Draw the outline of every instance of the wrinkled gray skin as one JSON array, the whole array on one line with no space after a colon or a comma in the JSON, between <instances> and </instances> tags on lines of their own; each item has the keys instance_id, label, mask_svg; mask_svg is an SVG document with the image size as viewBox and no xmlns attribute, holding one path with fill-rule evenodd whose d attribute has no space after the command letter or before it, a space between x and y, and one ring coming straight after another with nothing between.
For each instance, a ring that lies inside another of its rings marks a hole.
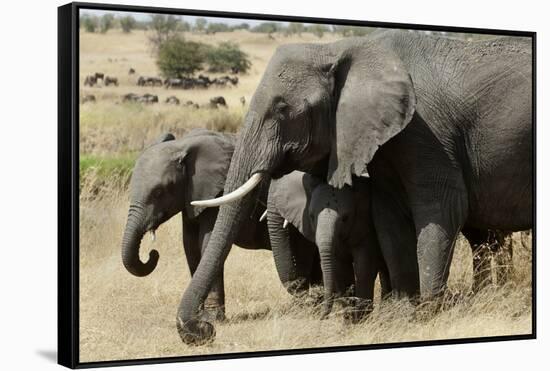
<instances>
[{"instance_id":1,"label":"wrinkled gray skin","mask_svg":"<svg viewBox=\"0 0 550 371\"><path fill-rule=\"evenodd\" d=\"M150 251L148 262L141 262L139 256L140 243L145 233L153 231L173 216L181 212L182 217L183 243L189 268L193 276L206 247L216 219L218 208L207 209L191 206L188 202L197 198L214 197L222 193L226 175L236 140L233 135L217 133L204 130L195 130L177 141L171 133L163 135L140 155L134 167L130 186L130 207L122 244L122 260L127 270L134 275L140 277L150 274L156 267L159 257L157 250ZM265 208L267 196L267 189L254 191L255 204L249 215L248 222L240 230L234 241L238 246L249 249L270 249L266 223L260 223L259 219ZM205 302L203 318L221 320L225 317L223 269L217 277ZM306 259L309 265L299 275L308 285L313 283L314 266L318 264L318 257L304 254L298 259ZM296 239L303 245L309 242L297 233ZM315 252L313 246L310 251Z\"/></svg>"},{"instance_id":2,"label":"wrinkled gray skin","mask_svg":"<svg viewBox=\"0 0 550 371\"><path fill-rule=\"evenodd\" d=\"M292 285L296 275L293 271L295 256L300 253L302 246L290 243L290 227L284 228L283 224L285 219L309 240L315 243L319 251L323 275L324 293L323 319L331 312L335 295L346 296L351 286L355 284L355 292L349 293L360 300L354 312L354 320L360 319L371 310L376 276L380 271L383 297L390 291L386 268L378 245L370 211L370 187L369 180L365 178L355 179L353 187L348 186L338 189L330 186L323 180L299 171L295 171L271 182L268 197L268 228L277 271L283 284Z\"/></svg>"},{"instance_id":3,"label":"wrinkled gray skin","mask_svg":"<svg viewBox=\"0 0 550 371\"><path fill-rule=\"evenodd\" d=\"M240 187L256 172L275 179L294 170L301 170L326 178L330 185L340 188L367 169L372 181L372 206L377 237L388 269L394 295L431 299L439 295L446 286L456 236L463 226L480 229L525 230L532 226L532 60L530 39L506 38L476 42L468 42L400 31L389 31L363 38L350 38L329 44L295 44L280 46L271 59L250 103L243 128L238 138L224 190L226 194ZM245 221L244 216L253 206L253 197L244 197L235 202L221 206L207 250L181 301L177 317L177 327L182 340L187 343L202 344L215 338L214 326L197 319L197 310L220 271L238 229Z\"/></svg>"}]
</instances>

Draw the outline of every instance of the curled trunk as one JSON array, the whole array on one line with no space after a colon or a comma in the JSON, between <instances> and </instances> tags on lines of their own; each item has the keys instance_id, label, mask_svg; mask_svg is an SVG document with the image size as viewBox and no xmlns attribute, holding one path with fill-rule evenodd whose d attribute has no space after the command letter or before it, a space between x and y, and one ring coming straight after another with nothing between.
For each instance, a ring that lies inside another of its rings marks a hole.
<instances>
[{"instance_id":1,"label":"curled trunk","mask_svg":"<svg viewBox=\"0 0 550 371\"><path fill-rule=\"evenodd\" d=\"M122 260L125 268L132 274L139 277L147 276L149 274L154 270L158 262L159 256L158 251L152 250L149 254L149 259L145 264L140 260L139 251L142 238L145 233L144 222L144 217L142 209L136 204L130 207L128 218L122 242Z\"/></svg>"}]
</instances>

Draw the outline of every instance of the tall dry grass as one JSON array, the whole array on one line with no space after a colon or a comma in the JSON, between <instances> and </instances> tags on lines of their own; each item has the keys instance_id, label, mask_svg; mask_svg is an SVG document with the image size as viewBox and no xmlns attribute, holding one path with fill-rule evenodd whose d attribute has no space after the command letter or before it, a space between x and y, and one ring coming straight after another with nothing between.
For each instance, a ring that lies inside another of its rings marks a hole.
<instances>
[{"instance_id":1,"label":"tall dry grass","mask_svg":"<svg viewBox=\"0 0 550 371\"><path fill-rule=\"evenodd\" d=\"M217 339L213 344L203 347L188 347L181 342L175 327L176 308L190 278L182 247L181 220L177 216L160 227L155 247L162 255L156 269L149 277L137 278L125 271L120 258L120 245L128 207L127 185L129 173L124 169L106 173L101 160L86 167L81 176L80 215L80 361L93 361L314 347L531 333L531 250L522 246L514 235L514 270L509 283L502 287L490 287L476 295L471 295L472 261L470 249L463 239L458 241L449 279L449 293L443 310L419 315L419 311L402 301L378 302L371 316L359 325L346 324L338 307L327 320L319 320L318 308L306 300L295 300L287 294L278 280L271 253L267 251L248 251L234 247L228 257L225 273L228 322L216 325ZM197 126L223 131L235 131L240 125L245 111L238 100L242 95L249 101L270 57L277 46L289 42L326 42L334 40L334 35L327 34L321 41L311 34L286 38L278 34L273 41L265 35L246 32L220 33L213 36L186 34L186 38L212 43L228 40L236 42L251 56L253 67L249 74L240 76L239 86L187 91L135 86L138 75L158 76L158 72L148 47L146 34L140 30L127 35L115 29L105 34L80 33L81 84L88 73L102 72L119 78L120 87L81 87L81 94L95 94L98 103L80 105L80 155L109 160L136 155L161 133L172 132L178 137ZM227 110L194 110L160 103L156 105L121 104L121 96L130 92L158 94L161 102L169 95L203 104L212 96L223 95L230 106ZM153 243L145 238L141 252L145 260ZM136 68L136 75L127 76L129 67Z\"/></svg>"},{"instance_id":2,"label":"tall dry grass","mask_svg":"<svg viewBox=\"0 0 550 371\"><path fill-rule=\"evenodd\" d=\"M472 260L470 248L462 238L458 241L451 269L446 305L441 311L418 315L418 311L406 302L389 300L380 304L378 290L375 310L367 320L357 325L346 324L338 307L328 320L320 321L318 308L306 300L296 300L288 295L278 280L271 251L247 251L234 246L225 265L226 298L228 321L216 325L217 337L213 344L203 347L189 347L182 343L175 328L176 309L190 278L182 247L181 220L176 216L160 227L154 244L145 237L142 246L142 259L146 259L151 248L159 249L161 257L156 269L149 277L137 278L125 271L120 259L120 246L127 210L127 196L124 191L111 191L109 195L91 200L82 197L80 215L80 361L92 361L283 349L288 349L440 339L520 334L531 333L531 250L522 246L518 235L514 235L514 269L510 281L503 287L491 286L476 295L470 293L472 278Z\"/></svg>"}]
</instances>

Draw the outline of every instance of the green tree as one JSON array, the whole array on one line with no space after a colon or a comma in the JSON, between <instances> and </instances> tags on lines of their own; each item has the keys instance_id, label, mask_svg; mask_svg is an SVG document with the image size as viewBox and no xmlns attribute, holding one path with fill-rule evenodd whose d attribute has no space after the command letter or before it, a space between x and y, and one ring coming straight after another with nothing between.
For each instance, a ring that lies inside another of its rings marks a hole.
<instances>
[{"instance_id":1,"label":"green tree","mask_svg":"<svg viewBox=\"0 0 550 371\"><path fill-rule=\"evenodd\" d=\"M324 35L324 33L329 31L329 29L327 26L319 24L314 24L308 27L308 31L312 33L319 38L322 38Z\"/></svg>"},{"instance_id":2,"label":"green tree","mask_svg":"<svg viewBox=\"0 0 550 371\"><path fill-rule=\"evenodd\" d=\"M282 29L282 27L279 23L273 22L264 22L257 25L251 29L252 32L265 33L266 33L270 34L278 31Z\"/></svg>"},{"instance_id":3,"label":"green tree","mask_svg":"<svg viewBox=\"0 0 550 371\"><path fill-rule=\"evenodd\" d=\"M245 73L249 70L251 63L246 53L241 50L238 45L230 42L224 42L215 47L211 47L206 50L206 62L209 67L209 71L214 72L228 72L228 71L241 73Z\"/></svg>"},{"instance_id":4,"label":"green tree","mask_svg":"<svg viewBox=\"0 0 550 371\"><path fill-rule=\"evenodd\" d=\"M352 36L357 37L364 36L368 34L374 30L374 29L370 27L356 26L335 26L337 25L333 26L333 31L340 34L345 37L349 37Z\"/></svg>"},{"instance_id":5,"label":"green tree","mask_svg":"<svg viewBox=\"0 0 550 371\"><path fill-rule=\"evenodd\" d=\"M86 31L87 32L93 33L95 32L97 27L98 27L98 22L97 17L88 15L85 15L81 17L80 22Z\"/></svg>"},{"instance_id":6,"label":"green tree","mask_svg":"<svg viewBox=\"0 0 550 371\"><path fill-rule=\"evenodd\" d=\"M204 58L204 44L190 41L186 41L183 37L175 36L160 44L156 63L163 76L167 78L180 78L192 75L197 71L201 69Z\"/></svg>"},{"instance_id":7,"label":"green tree","mask_svg":"<svg viewBox=\"0 0 550 371\"><path fill-rule=\"evenodd\" d=\"M243 23L236 25L232 26L232 29L235 30L246 30L250 29L250 25L248 23L244 23L243 21Z\"/></svg>"},{"instance_id":8,"label":"green tree","mask_svg":"<svg viewBox=\"0 0 550 371\"><path fill-rule=\"evenodd\" d=\"M226 24L224 23L209 23L206 29L206 33L209 34L214 34L218 32L229 32L233 30Z\"/></svg>"},{"instance_id":9,"label":"green tree","mask_svg":"<svg viewBox=\"0 0 550 371\"><path fill-rule=\"evenodd\" d=\"M194 30L200 32L206 31L205 30L207 24L207 20L204 18L197 18L195 21L195 25Z\"/></svg>"},{"instance_id":10,"label":"green tree","mask_svg":"<svg viewBox=\"0 0 550 371\"><path fill-rule=\"evenodd\" d=\"M179 31L179 26L180 22L178 18L172 15L162 15L158 14L151 16L151 20L149 26L151 33L149 40L153 48L153 52L158 51L160 45L170 39L175 37Z\"/></svg>"},{"instance_id":11,"label":"green tree","mask_svg":"<svg viewBox=\"0 0 550 371\"><path fill-rule=\"evenodd\" d=\"M114 24L115 18L113 14L104 14L100 19L100 29L101 33L105 33L110 29L112 28Z\"/></svg>"},{"instance_id":12,"label":"green tree","mask_svg":"<svg viewBox=\"0 0 550 371\"><path fill-rule=\"evenodd\" d=\"M124 33L130 33L136 26L136 20L131 16L127 16L120 18L119 22Z\"/></svg>"},{"instance_id":13,"label":"green tree","mask_svg":"<svg viewBox=\"0 0 550 371\"><path fill-rule=\"evenodd\" d=\"M290 22L286 29L285 30L285 34L289 35L296 34L301 35L301 33L305 31L305 27L303 23Z\"/></svg>"}]
</instances>

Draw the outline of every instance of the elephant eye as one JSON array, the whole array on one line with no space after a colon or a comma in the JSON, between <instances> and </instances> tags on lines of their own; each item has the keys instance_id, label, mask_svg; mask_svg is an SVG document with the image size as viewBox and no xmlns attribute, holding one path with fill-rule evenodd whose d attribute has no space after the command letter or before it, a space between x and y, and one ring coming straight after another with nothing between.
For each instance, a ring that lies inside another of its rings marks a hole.
<instances>
[{"instance_id":1,"label":"elephant eye","mask_svg":"<svg viewBox=\"0 0 550 371\"><path fill-rule=\"evenodd\" d=\"M287 103L282 100L281 100L276 103L275 102L274 109L275 113L280 116L286 116L288 112L289 106Z\"/></svg>"},{"instance_id":2,"label":"elephant eye","mask_svg":"<svg viewBox=\"0 0 550 371\"><path fill-rule=\"evenodd\" d=\"M163 189L161 188L156 188L153 192L153 197L157 199L161 197L163 193Z\"/></svg>"}]
</instances>

